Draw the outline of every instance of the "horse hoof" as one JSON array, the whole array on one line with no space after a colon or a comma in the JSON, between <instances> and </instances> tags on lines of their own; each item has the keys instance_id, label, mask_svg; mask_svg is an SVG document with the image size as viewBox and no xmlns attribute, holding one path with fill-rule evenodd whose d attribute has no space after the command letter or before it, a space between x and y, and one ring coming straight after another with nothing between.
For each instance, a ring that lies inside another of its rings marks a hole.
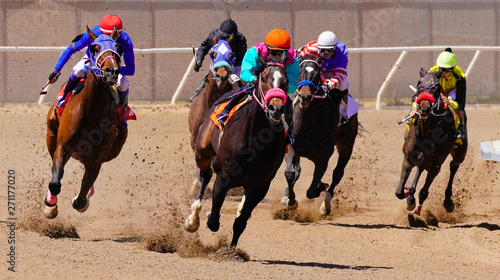
<instances>
[{"instance_id":1,"label":"horse hoof","mask_svg":"<svg viewBox=\"0 0 500 280\"><path fill-rule=\"evenodd\" d=\"M281 200L281 205L286 206L288 205L288 200L289 200L287 196L283 196Z\"/></svg>"},{"instance_id":2,"label":"horse hoof","mask_svg":"<svg viewBox=\"0 0 500 280\"><path fill-rule=\"evenodd\" d=\"M406 207L407 211L413 211L415 209L416 205L417 204L412 204L414 205L407 205Z\"/></svg>"},{"instance_id":3,"label":"horse hoof","mask_svg":"<svg viewBox=\"0 0 500 280\"><path fill-rule=\"evenodd\" d=\"M325 216L330 214L331 212L331 208L326 206L326 204L324 201L320 207L319 211L321 215Z\"/></svg>"},{"instance_id":4,"label":"horse hoof","mask_svg":"<svg viewBox=\"0 0 500 280\"><path fill-rule=\"evenodd\" d=\"M77 205L77 200L78 196L75 196L72 201L72 205L74 209L81 213L85 212L88 209L89 205L89 201L88 197L86 200L86 204L82 207L79 207L79 205Z\"/></svg>"},{"instance_id":5,"label":"horse hoof","mask_svg":"<svg viewBox=\"0 0 500 280\"><path fill-rule=\"evenodd\" d=\"M296 202L292 204L290 203L290 199L287 204L287 210L296 210L298 207L298 201L294 201Z\"/></svg>"},{"instance_id":6,"label":"horse hoof","mask_svg":"<svg viewBox=\"0 0 500 280\"><path fill-rule=\"evenodd\" d=\"M51 206L49 206L45 205L44 212L45 217L49 219L53 219L57 217L58 213L58 209L57 205Z\"/></svg>"},{"instance_id":7,"label":"horse hoof","mask_svg":"<svg viewBox=\"0 0 500 280\"><path fill-rule=\"evenodd\" d=\"M190 216L186 219L184 226L186 230L187 231L191 233L192 233L196 232L199 228L200 224L200 220L198 219L193 219L190 214Z\"/></svg>"},{"instance_id":8,"label":"horse hoof","mask_svg":"<svg viewBox=\"0 0 500 280\"><path fill-rule=\"evenodd\" d=\"M208 228L213 232L217 232L218 231L220 227L220 223L217 221L213 222L210 220L208 220L207 223Z\"/></svg>"},{"instance_id":9,"label":"horse hoof","mask_svg":"<svg viewBox=\"0 0 500 280\"><path fill-rule=\"evenodd\" d=\"M455 206L454 202L450 199L449 200L445 200L444 203L444 207L447 213L450 213L454 211L455 207Z\"/></svg>"}]
</instances>

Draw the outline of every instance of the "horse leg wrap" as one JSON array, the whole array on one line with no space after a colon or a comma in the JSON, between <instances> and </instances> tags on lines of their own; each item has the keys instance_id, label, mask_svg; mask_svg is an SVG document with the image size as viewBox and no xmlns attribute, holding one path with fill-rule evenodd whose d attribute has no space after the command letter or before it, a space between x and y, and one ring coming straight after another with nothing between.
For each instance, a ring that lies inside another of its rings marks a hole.
<instances>
[{"instance_id":1,"label":"horse leg wrap","mask_svg":"<svg viewBox=\"0 0 500 280\"><path fill-rule=\"evenodd\" d=\"M57 203L57 196L53 195L52 194L50 190L49 189L46 197L46 202L51 205L53 206L54 205Z\"/></svg>"}]
</instances>

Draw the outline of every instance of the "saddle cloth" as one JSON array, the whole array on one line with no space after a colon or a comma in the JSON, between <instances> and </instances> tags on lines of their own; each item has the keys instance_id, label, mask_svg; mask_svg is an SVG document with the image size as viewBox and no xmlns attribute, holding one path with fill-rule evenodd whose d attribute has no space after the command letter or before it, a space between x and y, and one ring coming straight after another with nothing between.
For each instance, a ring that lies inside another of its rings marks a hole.
<instances>
[{"instance_id":1,"label":"saddle cloth","mask_svg":"<svg viewBox=\"0 0 500 280\"><path fill-rule=\"evenodd\" d=\"M137 118L135 114L131 108L127 105L127 108L124 113L123 110L122 105L118 102L116 102L118 115L119 115L119 120L118 125L126 125L128 119L129 120L137 120ZM60 116L62 116L63 111L67 104L69 102L73 95L73 91L72 91L67 94L67 95L62 104L57 108L56 109L56 113ZM83 77L76 88L76 94L83 89L83 83L86 81ZM63 97L64 93L64 87L63 87L58 94L57 99L58 100L59 100Z\"/></svg>"},{"instance_id":2,"label":"saddle cloth","mask_svg":"<svg viewBox=\"0 0 500 280\"><path fill-rule=\"evenodd\" d=\"M217 125L220 130L222 130L222 127L217 118L218 114L223 111L223 110L230 101L231 100L227 100L226 102L220 103L211 115L210 117L214 123L216 125ZM232 109L229 113L226 122L227 123L237 110L238 110L243 106L249 101L251 97L249 95L248 97L244 99L233 108Z\"/></svg>"}]
</instances>

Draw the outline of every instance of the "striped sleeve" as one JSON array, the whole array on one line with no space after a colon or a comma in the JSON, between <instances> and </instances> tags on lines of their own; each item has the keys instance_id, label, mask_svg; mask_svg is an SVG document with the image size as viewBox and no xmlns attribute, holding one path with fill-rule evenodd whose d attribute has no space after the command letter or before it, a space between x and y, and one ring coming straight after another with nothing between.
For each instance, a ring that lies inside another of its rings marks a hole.
<instances>
[{"instance_id":1,"label":"striped sleeve","mask_svg":"<svg viewBox=\"0 0 500 280\"><path fill-rule=\"evenodd\" d=\"M316 59L318 58L320 54L319 49L317 45L317 41L315 40L316 41L312 41L303 47L299 54L299 57L302 59L307 58L312 59Z\"/></svg>"}]
</instances>

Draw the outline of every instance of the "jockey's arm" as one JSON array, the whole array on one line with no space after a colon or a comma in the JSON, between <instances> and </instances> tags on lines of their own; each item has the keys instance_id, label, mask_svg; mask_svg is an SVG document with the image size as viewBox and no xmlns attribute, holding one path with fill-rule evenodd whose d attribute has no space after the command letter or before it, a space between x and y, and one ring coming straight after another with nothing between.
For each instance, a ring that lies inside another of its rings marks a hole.
<instances>
[{"instance_id":1,"label":"jockey's arm","mask_svg":"<svg viewBox=\"0 0 500 280\"><path fill-rule=\"evenodd\" d=\"M66 48L60 56L54 68L55 71L60 72L69 60L73 54L77 52L90 45L92 41L91 40L87 32L86 32L75 42L74 42Z\"/></svg>"},{"instance_id":2,"label":"jockey's arm","mask_svg":"<svg viewBox=\"0 0 500 280\"><path fill-rule=\"evenodd\" d=\"M254 79L258 78L252 73L257 67L261 65L258 59L258 55L255 47L251 47L246 53L243 58L242 63L240 77L241 80L247 83L253 83Z\"/></svg>"},{"instance_id":3,"label":"jockey's arm","mask_svg":"<svg viewBox=\"0 0 500 280\"><path fill-rule=\"evenodd\" d=\"M201 44L196 53L196 61L201 65L202 61L203 63L204 58L213 46L212 41L212 39L215 35L215 33L213 29L208 36Z\"/></svg>"},{"instance_id":4,"label":"jockey's arm","mask_svg":"<svg viewBox=\"0 0 500 280\"><path fill-rule=\"evenodd\" d=\"M464 111L466 100L466 80L464 77L456 82L456 100L454 100L458 103L457 106L456 110L460 111Z\"/></svg>"},{"instance_id":5,"label":"jockey's arm","mask_svg":"<svg viewBox=\"0 0 500 280\"><path fill-rule=\"evenodd\" d=\"M123 49L123 57L124 63L125 65L120 67L120 74L128 76L133 76L135 73L135 56L134 51L133 44L130 38L127 33L127 36L123 36L124 41L125 42L121 42Z\"/></svg>"},{"instance_id":6,"label":"jockey's arm","mask_svg":"<svg viewBox=\"0 0 500 280\"><path fill-rule=\"evenodd\" d=\"M235 54L235 58L236 56L234 63L235 66L241 66L242 62L244 56L247 51L247 42L245 37L246 36L237 34L239 42L236 42L235 47L233 51Z\"/></svg>"},{"instance_id":7,"label":"jockey's arm","mask_svg":"<svg viewBox=\"0 0 500 280\"><path fill-rule=\"evenodd\" d=\"M294 94L297 89L297 85L298 79L300 72L300 68L299 57L295 58L294 62L286 66L286 72L288 80L288 85L289 91L288 89L288 94Z\"/></svg>"}]
</instances>

